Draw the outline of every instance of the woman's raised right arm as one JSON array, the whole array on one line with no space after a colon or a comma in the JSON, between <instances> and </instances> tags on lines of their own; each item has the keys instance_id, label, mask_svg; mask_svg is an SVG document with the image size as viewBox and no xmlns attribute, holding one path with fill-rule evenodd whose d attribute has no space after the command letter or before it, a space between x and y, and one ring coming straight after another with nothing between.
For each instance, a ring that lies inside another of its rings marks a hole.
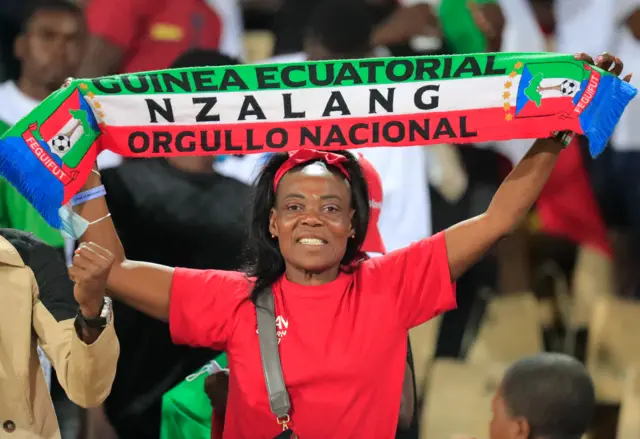
<instances>
[{"instance_id":1,"label":"woman's raised right arm","mask_svg":"<svg viewBox=\"0 0 640 439\"><path fill-rule=\"evenodd\" d=\"M126 260L123 247L110 217L106 217L109 213L107 205L104 197L100 197L74 207L74 211L90 222L105 218L89 226L87 230L80 239L81 243L93 242L110 251L115 256L115 262L111 270L107 284L109 295L148 315L163 320L167 320L169 313L169 304L171 285L174 269L162 265ZM87 190L102 185L99 174L95 171L91 173L83 190ZM76 252L87 252L92 251L90 246L81 244Z\"/></svg>"}]
</instances>

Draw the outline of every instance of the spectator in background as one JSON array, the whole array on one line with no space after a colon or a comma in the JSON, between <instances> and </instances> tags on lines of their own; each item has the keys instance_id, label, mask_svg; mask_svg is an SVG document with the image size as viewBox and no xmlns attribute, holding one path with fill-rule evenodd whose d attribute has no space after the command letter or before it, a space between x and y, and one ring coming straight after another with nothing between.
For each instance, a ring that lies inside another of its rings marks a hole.
<instances>
[{"instance_id":1,"label":"spectator in background","mask_svg":"<svg viewBox=\"0 0 640 439\"><path fill-rule=\"evenodd\" d=\"M84 27L81 9L68 1L60 0L40 0L34 4L32 9L27 13L21 27L20 33L14 44L14 54L20 62L20 77L16 82L10 80L0 84L0 134L24 117L52 92L58 89L67 77L71 76L77 67L82 54L84 38ZM0 228L11 228L33 233L36 237L64 254L65 241L60 232L48 225L36 210L4 179L0 177ZM51 363L39 347L38 349L41 363L47 383L51 387Z\"/></svg>"},{"instance_id":2,"label":"spectator in background","mask_svg":"<svg viewBox=\"0 0 640 439\"><path fill-rule=\"evenodd\" d=\"M160 263L203 269L235 270L240 268L248 217L244 203L251 199L252 191L251 187L233 179L215 173L213 169L214 156L200 157L178 157L127 161L118 167L102 171L102 177L107 193L107 201L124 248L130 256ZM168 324L152 318L116 301L113 307L118 316L115 322L116 331L121 341L121 354L113 389L105 404L105 412L120 439L159 439L160 423L162 395L217 355L208 349L197 349L173 345ZM171 67L181 68L201 66L232 65L239 62L215 51L194 50L177 59Z\"/></svg>"},{"instance_id":3,"label":"spectator in background","mask_svg":"<svg viewBox=\"0 0 640 439\"><path fill-rule=\"evenodd\" d=\"M632 100L623 115L612 138L613 149L609 154L610 165L607 172L601 173L600 196L603 208L609 217L618 217L619 222L631 229L632 239L624 241L631 256L627 264L628 280L622 293L640 299L640 274L637 268L640 261L640 192L635 190L640 182L638 177L640 166L640 104L637 100ZM640 72L640 0L615 0L611 5L615 8L614 25L616 30L614 45L609 51L615 51L622 57L628 57L632 61L628 68L633 72ZM605 164L593 164L597 166Z\"/></svg>"},{"instance_id":4,"label":"spectator in background","mask_svg":"<svg viewBox=\"0 0 640 439\"><path fill-rule=\"evenodd\" d=\"M0 381L0 420L3 429L2 438L43 439L60 438L60 432L44 377L38 369L40 364L36 355L36 345L40 344L58 370L61 384L70 398L83 407L97 406L106 398L113 382L118 354L118 343L112 323L111 301L105 297L106 282L114 258L108 251L89 243L91 257L79 255L74 259L74 265L68 272L63 259L57 251L28 233L12 229L0 228L0 288L2 292L0 311L0 369L2 373Z\"/></svg>"},{"instance_id":5,"label":"spectator in background","mask_svg":"<svg viewBox=\"0 0 640 439\"><path fill-rule=\"evenodd\" d=\"M493 415L490 426L490 439L580 439L585 434L594 414L596 402L593 383L584 365L577 360L564 354L545 353L517 361L507 371L492 404Z\"/></svg>"},{"instance_id":6,"label":"spectator in background","mask_svg":"<svg viewBox=\"0 0 640 439\"><path fill-rule=\"evenodd\" d=\"M429 39L431 44L427 45L427 49L432 49L434 45L439 48L441 32L437 24L438 20L431 5L432 0L346 0L346 2L357 2L367 9L367 13L375 26L369 37L369 41L373 47L380 46L389 46L401 52L393 51L397 55L410 55L411 40L417 37L423 37ZM303 51L303 42L315 9L327 0L310 0L302 2L295 0L285 0L275 17L274 30L276 39L274 50L275 55L283 55ZM424 45L417 47L418 51L423 52Z\"/></svg>"},{"instance_id":7,"label":"spectator in background","mask_svg":"<svg viewBox=\"0 0 640 439\"><path fill-rule=\"evenodd\" d=\"M25 6L24 2L20 2L13 0L0 0L0 82L17 78L19 74L19 65L13 54L13 44L16 37L19 33L22 18L21 14Z\"/></svg>"},{"instance_id":8,"label":"spectator in background","mask_svg":"<svg viewBox=\"0 0 640 439\"><path fill-rule=\"evenodd\" d=\"M243 51L243 27L241 10L238 0L89 0L86 9L86 14L90 36L87 51L77 75L79 77L93 77L111 74L136 72L169 68L172 62L183 53L191 49L214 49L229 56L242 57Z\"/></svg>"},{"instance_id":9,"label":"spectator in background","mask_svg":"<svg viewBox=\"0 0 640 439\"><path fill-rule=\"evenodd\" d=\"M546 261L553 260L570 277L574 266L576 245L589 247L610 258L612 252L607 236L607 232L586 172L583 154L577 136L570 146L560 156L548 182L538 198L535 209L532 213L529 229L553 237L553 239L540 239L540 233L536 233L531 240L531 233L519 233L521 246L517 250L513 245L503 256L504 271L508 271L509 276L502 276L504 286L507 291L533 290L535 277L531 271L539 255ZM507 25L505 31L503 50L511 52L543 52L546 48L547 44L543 30L543 22L549 28L549 18L542 6L548 5L548 0L534 0L533 4L528 0L500 0L505 13ZM532 140L512 140L498 143L495 148L510 159L513 166L518 162L532 143ZM516 258L526 263L526 267L521 266L514 270L513 262Z\"/></svg>"},{"instance_id":10,"label":"spectator in background","mask_svg":"<svg viewBox=\"0 0 640 439\"><path fill-rule=\"evenodd\" d=\"M468 23L474 21L468 10L469 1L463 0L351 0L359 2L366 6L374 21L375 27L370 37L372 47L389 47L394 55L401 56L441 52L443 31L450 45L449 50L455 51L458 43L468 45L470 40L476 43L476 49L470 52L477 52L485 50L479 45L484 43L485 35L469 27ZM292 0L285 0L275 19L275 33L276 39L274 52L277 56L301 51L306 28L313 14L313 10L326 0L311 0L303 2ZM483 25L489 36L489 47L494 51L499 50L501 30L504 20L495 0L478 0L476 6L474 2L471 6L481 12L484 18ZM445 28L442 23L441 14L447 23Z\"/></svg>"},{"instance_id":11,"label":"spectator in background","mask_svg":"<svg viewBox=\"0 0 640 439\"><path fill-rule=\"evenodd\" d=\"M20 63L20 78L16 81L6 81L0 85L0 119L7 128L17 122L31 111L46 97L61 86L65 79L73 74L77 68L82 54L84 39L84 26L82 16L82 10L70 2L62 0L42 0L37 2L22 24L21 32L14 44L14 52ZM51 228L21 195L10 185L3 178L0 182L0 227L8 227L34 233L37 237L53 247L60 249L64 249L64 241L59 231Z\"/></svg>"},{"instance_id":12,"label":"spectator in background","mask_svg":"<svg viewBox=\"0 0 640 439\"><path fill-rule=\"evenodd\" d=\"M627 107L618 124L611 140L611 146L598 159L587 163L591 175L594 190L607 225L616 231L612 241L616 260L615 267L621 294L640 298L640 273L637 269L640 257L640 191L638 191L640 162L640 103L634 99ZM630 60L629 70L637 73L640 69L640 0L592 0L584 4L569 0L555 0L555 18L557 33L558 51L566 52L586 43L594 53L615 52ZM585 27L598 27L598 32L574 34ZM576 6L580 8L577 15ZM599 35L605 36L600 40Z\"/></svg>"},{"instance_id":13,"label":"spectator in background","mask_svg":"<svg viewBox=\"0 0 640 439\"><path fill-rule=\"evenodd\" d=\"M177 57L191 49L212 49L233 57L242 57L244 51L242 14L238 0L86 0L86 12L89 34L87 49L76 77L91 77L163 69L168 68ZM104 151L102 162L98 164L101 168L118 166L122 161L121 157L109 151Z\"/></svg>"},{"instance_id":14,"label":"spectator in background","mask_svg":"<svg viewBox=\"0 0 640 439\"><path fill-rule=\"evenodd\" d=\"M505 24L503 13L498 0L432 0L433 3L440 3L439 12L440 25L443 30L445 45L449 52L454 53L499 52L502 44L502 36Z\"/></svg>"},{"instance_id":15,"label":"spectator in background","mask_svg":"<svg viewBox=\"0 0 640 439\"><path fill-rule=\"evenodd\" d=\"M383 188L384 208L381 213L378 226L387 251L394 251L431 235L431 213L427 186L426 165L423 147L405 147L401 148L375 147L356 150L371 163L380 176ZM307 28L304 40L304 52L274 57L266 62L289 62L330 59L363 58L371 55L371 37L374 27L370 11L363 1L329 0L322 0L314 11ZM253 182L265 160L265 155L249 155L241 157L231 157L216 165L220 173L233 176L249 183Z\"/></svg>"},{"instance_id":16,"label":"spectator in background","mask_svg":"<svg viewBox=\"0 0 640 439\"><path fill-rule=\"evenodd\" d=\"M439 145L426 148L431 169L452 170L466 174L462 180L468 183L459 185L460 192L452 196L438 184L430 193L433 209L433 231L437 232L465 219L485 211L504 176L501 172L504 159L494 152L478 148L474 145ZM473 2L462 0L433 0L433 6L437 12L443 33L445 51L452 54L491 51L499 51L505 20L497 0L484 0ZM473 333L478 322L473 318L483 312L485 294L479 293L496 290L498 275L495 255L489 253L460 277L457 283L458 295L457 309L445 314L442 319L436 352L437 356L454 357L464 357L466 348L465 340L473 339L466 336ZM498 246L504 246L504 242L511 238L505 238ZM453 163L444 163L444 158Z\"/></svg>"}]
</instances>

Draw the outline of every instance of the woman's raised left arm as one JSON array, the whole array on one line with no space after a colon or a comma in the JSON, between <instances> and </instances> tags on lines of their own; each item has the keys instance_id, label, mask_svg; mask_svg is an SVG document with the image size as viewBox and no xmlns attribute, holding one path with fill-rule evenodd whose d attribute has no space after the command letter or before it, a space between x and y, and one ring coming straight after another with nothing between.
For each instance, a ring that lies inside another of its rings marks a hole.
<instances>
[{"instance_id":1,"label":"woman's raised left arm","mask_svg":"<svg viewBox=\"0 0 640 439\"><path fill-rule=\"evenodd\" d=\"M534 203L551 173L562 147L561 143L551 139L539 139L500 186L485 213L457 224L446 230L445 235L448 260L452 281L454 281L481 258L498 240L513 230L525 216Z\"/></svg>"},{"instance_id":2,"label":"woman's raised left arm","mask_svg":"<svg viewBox=\"0 0 640 439\"><path fill-rule=\"evenodd\" d=\"M497 241L510 232L521 222L535 202L548 179L563 147L561 143L554 139L538 139L529 151L500 186L485 213L455 225L446 230L445 234L448 262L452 281L454 281L481 258ZM623 65L619 58L605 53L596 59L596 65L617 75L622 72ZM593 60L587 54L577 54L576 58L593 64ZM629 82L631 75L627 75L624 80Z\"/></svg>"}]
</instances>

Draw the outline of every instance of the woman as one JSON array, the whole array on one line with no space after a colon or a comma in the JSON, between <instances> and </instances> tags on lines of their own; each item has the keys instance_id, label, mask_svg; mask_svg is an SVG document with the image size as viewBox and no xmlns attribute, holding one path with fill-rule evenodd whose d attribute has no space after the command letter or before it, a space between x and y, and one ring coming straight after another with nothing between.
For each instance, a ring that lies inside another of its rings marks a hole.
<instances>
[{"instance_id":1,"label":"woman","mask_svg":"<svg viewBox=\"0 0 640 439\"><path fill-rule=\"evenodd\" d=\"M213 270L186 270L126 260L110 218L92 225L82 238L84 242L92 241L114 253L116 261L107 283L114 296L155 317L169 320L174 342L226 351L229 357L230 378L225 438L272 438L282 432L282 427L270 411L256 333L255 298L266 287L273 291L284 379L292 401L290 428L301 438L393 438L396 431L404 373L408 330L455 306L454 281L494 244L515 227L532 206L548 177L563 146L554 139L539 139L505 181L484 214L454 226L444 232L382 257L360 261L360 248L366 233L369 214L367 187L357 160L350 153L337 151L333 153L307 150L272 156L259 178L252 220L254 262L247 274ZM104 199L99 197L77 207L77 212L91 222L109 214ZM597 65L621 74L623 64L612 55L602 55ZM84 243L76 252L84 257L101 259L101 249ZM86 189L100 185L98 174L91 174ZM593 62L587 55L579 54L577 59Z\"/></svg>"}]
</instances>

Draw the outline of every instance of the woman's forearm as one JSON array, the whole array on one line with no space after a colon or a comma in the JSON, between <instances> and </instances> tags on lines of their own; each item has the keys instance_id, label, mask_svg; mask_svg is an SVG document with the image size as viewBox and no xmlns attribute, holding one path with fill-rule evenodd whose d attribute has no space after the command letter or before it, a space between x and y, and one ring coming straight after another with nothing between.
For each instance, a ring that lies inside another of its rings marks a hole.
<instances>
[{"instance_id":1,"label":"woman's forearm","mask_svg":"<svg viewBox=\"0 0 640 439\"><path fill-rule=\"evenodd\" d=\"M74 207L75 212L90 222L105 218L91 225L79 239L80 242L93 242L110 251L114 256L116 261L115 265L119 265L125 258L124 250L116 231L111 217L106 217L109 213L108 207L104 197L99 197ZM97 187L102 184L100 176L96 173L92 171L83 189L83 191Z\"/></svg>"},{"instance_id":2,"label":"woman's forearm","mask_svg":"<svg viewBox=\"0 0 640 439\"><path fill-rule=\"evenodd\" d=\"M131 261L126 260L125 253L111 217L108 217L109 211L104 197L100 197L74 207L74 211L90 222L102 219L90 225L80 239L81 242L92 242L110 251L115 257L115 262L110 273L107 285L109 295L148 315L163 320L168 319L170 291L173 272L173 268L150 263ZM101 180L98 174L92 172L83 190L87 190L102 185Z\"/></svg>"},{"instance_id":3,"label":"woman's forearm","mask_svg":"<svg viewBox=\"0 0 640 439\"><path fill-rule=\"evenodd\" d=\"M534 204L547 181L556 163L562 148L561 144L553 139L538 139L501 185L494 196L487 210L487 217L494 224L493 228L504 233L510 233L525 217Z\"/></svg>"},{"instance_id":4,"label":"woman's forearm","mask_svg":"<svg viewBox=\"0 0 640 439\"><path fill-rule=\"evenodd\" d=\"M487 211L483 214L453 226L446 230L447 254L451 277L454 281L473 265L494 245L503 237L514 229L523 219L537 199L552 171L562 147L556 140L539 139L501 185L493 198Z\"/></svg>"}]
</instances>

